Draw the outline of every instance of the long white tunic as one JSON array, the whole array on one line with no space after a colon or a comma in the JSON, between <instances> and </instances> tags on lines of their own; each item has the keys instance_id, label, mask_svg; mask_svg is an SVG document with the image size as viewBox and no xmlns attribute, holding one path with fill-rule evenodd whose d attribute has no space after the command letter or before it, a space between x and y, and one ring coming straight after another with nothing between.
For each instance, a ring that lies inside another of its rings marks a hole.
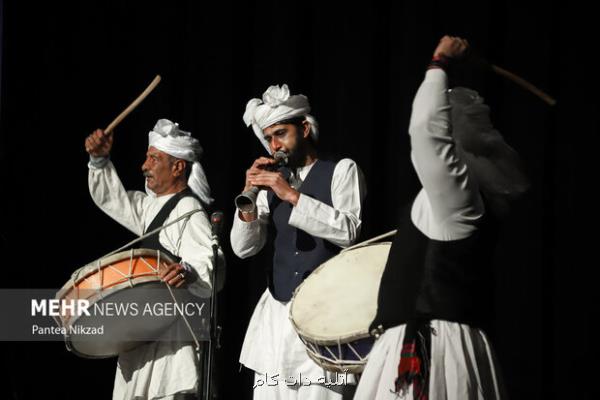
<instances>
[{"instance_id":1,"label":"long white tunic","mask_svg":"<svg viewBox=\"0 0 600 400\"><path fill-rule=\"evenodd\" d=\"M474 232L485 211L476 182L470 178L467 166L457 155L454 141L451 135L446 73L440 69L427 70L426 76L415 97L409 130L412 150L411 159L423 187L414 201L411 211L411 218L416 227L429 238L442 241L450 241L466 238ZM429 399L435 400L498 399L503 397L503 387L499 380L499 373L489 341L481 330L462 324L434 319L431 324L435 332L431 338L431 361ZM412 399L412 389L403 397L393 392L404 336L405 324L387 330L375 343L355 394L356 400L389 399Z\"/></svg>"},{"instance_id":2,"label":"long white tunic","mask_svg":"<svg viewBox=\"0 0 600 400\"><path fill-rule=\"evenodd\" d=\"M282 302L275 300L267 288L259 300L248 327L240 357L240 363L256 372L255 383L278 374L280 384L278 388L268 387L256 387L255 398L285 399L304 398L328 399L341 398L340 394L316 385L296 387L288 390L282 382L287 377L302 377L314 382L325 377L330 380L335 379L328 375L308 357L305 346L301 342L289 320L289 302ZM331 183L332 207L301 193L297 206L293 207L288 224L315 236L325 239L341 247L346 247L353 244L360 232L361 222L361 205L367 192L362 173L351 159L343 159L336 164ZM243 259L259 252L266 242L270 211L268 204L266 191L261 191L257 198L258 219L250 222L241 221L236 209L231 235L231 243L234 253ZM292 185L298 189L314 164L299 169L291 178Z\"/></svg>"},{"instance_id":3,"label":"long white tunic","mask_svg":"<svg viewBox=\"0 0 600 400\"><path fill-rule=\"evenodd\" d=\"M177 393L194 392L198 383L195 360L195 349L188 343L168 341L156 341L138 347L130 351L119 355L114 385L113 400L148 399L167 399ZM163 206L173 195L155 197L139 191L126 191L121 182L111 161L98 163L90 162L88 180L90 193L96 205L112 218L136 235L142 235ZM201 297L210 297L212 262L211 229L206 212L197 212L190 217L174 224L159 233L159 242L169 251L191 266L198 275L198 280L189 286L189 290L194 294ZM165 222L165 224L192 210L203 208L198 200L192 197L186 197L180 200ZM222 269L219 268L219 281L223 282ZM221 253L220 267L225 265Z\"/></svg>"}]
</instances>

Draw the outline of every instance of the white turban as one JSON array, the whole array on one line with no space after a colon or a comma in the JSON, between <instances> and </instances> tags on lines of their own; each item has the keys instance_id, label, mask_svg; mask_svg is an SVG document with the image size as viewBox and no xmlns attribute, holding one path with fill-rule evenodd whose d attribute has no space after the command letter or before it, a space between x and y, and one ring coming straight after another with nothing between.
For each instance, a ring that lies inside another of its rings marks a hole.
<instances>
[{"instance_id":1,"label":"white turban","mask_svg":"<svg viewBox=\"0 0 600 400\"><path fill-rule=\"evenodd\" d=\"M307 97L303 95L296 95L290 96L288 85L284 84L280 87L277 85L271 86L265 91L261 99L255 98L250 100L247 104L243 119L247 126L251 125L255 134L268 152L271 153L268 142L264 140L263 131L264 129L279 122L293 118L302 117L311 124L311 136L316 142L318 139L318 124L314 117L309 114L311 109Z\"/></svg>"},{"instance_id":2,"label":"white turban","mask_svg":"<svg viewBox=\"0 0 600 400\"><path fill-rule=\"evenodd\" d=\"M159 150L176 158L184 160L193 163L190 176L187 183L192 192L196 194L204 204L209 205L214 201L210 195L210 188L204 171L199 161L203 151L198 140L192 137L190 132L180 130L178 124L174 123L167 119L160 119L149 133L149 145ZM148 188L147 191L151 192Z\"/></svg>"},{"instance_id":3,"label":"white turban","mask_svg":"<svg viewBox=\"0 0 600 400\"><path fill-rule=\"evenodd\" d=\"M522 171L520 159L516 151L506 143L498 130L494 129L490 119L490 109L476 91L461 86L448 91L451 108L452 133L455 140L460 157L464 159L470 171L477 181L482 191L493 197L515 198L525 192L529 186L528 180Z\"/></svg>"}]
</instances>

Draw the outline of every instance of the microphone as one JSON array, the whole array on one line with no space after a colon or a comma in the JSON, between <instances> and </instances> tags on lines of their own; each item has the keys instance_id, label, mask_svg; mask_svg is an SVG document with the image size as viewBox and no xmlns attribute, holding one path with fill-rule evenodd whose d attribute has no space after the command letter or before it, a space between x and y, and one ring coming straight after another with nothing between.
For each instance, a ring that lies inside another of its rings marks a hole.
<instances>
[{"instance_id":1,"label":"microphone","mask_svg":"<svg viewBox=\"0 0 600 400\"><path fill-rule=\"evenodd\" d=\"M210 215L211 231L213 236L219 236L220 233L222 229L222 225L224 216L223 212L219 211L215 211Z\"/></svg>"},{"instance_id":2,"label":"microphone","mask_svg":"<svg viewBox=\"0 0 600 400\"><path fill-rule=\"evenodd\" d=\"M219 211L214 211L210 216L211 231L212 237L212 242L213 246L218 246L218 238L222 229L224 216L223 212Z\"/></svg>"},{"instance_id":3,"label":"microphone","mask_svg":"<svg viewBox=\"0 0 600 400\"><path fill-rule=\"evenodd\" d=\"M235 204L238 209L243 212L251 212L255 209L256 205L256 200L258 193L260 190L258 187L252 186L249 190L242 193L235 198ZM274 165L269 165L265 169L273 171L288 164L288 154L282 151L277 151L272 155L276 162Z\"/></svg>"}]
</instances>

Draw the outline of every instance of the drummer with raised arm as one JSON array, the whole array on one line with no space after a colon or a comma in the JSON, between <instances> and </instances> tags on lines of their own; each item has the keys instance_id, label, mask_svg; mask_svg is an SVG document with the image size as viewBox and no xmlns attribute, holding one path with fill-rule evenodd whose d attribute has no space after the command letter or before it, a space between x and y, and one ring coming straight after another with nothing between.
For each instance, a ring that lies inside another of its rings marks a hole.
<instances>
[{"instance_id":1,"label":"drummer with raised arm","mask_svg":"<svg viewBox=\"0 0 600 400\"><path fill-rule=\"evenodd\" d=\"M84 147L90 156L88 184L91 195L97 206L112 218L137 236L169 224L158 234L149 236L141 242L139 247L158 250L177 261L161 272L162 279L172 287L185 287L194 294L203 297L210 297L212 261L211 228L206 210L213 201L204 171L199 161L202 149L198 141L176 124L166 119L160 119L149 133L149 144L142 170L146 180L146 192L125 190L109 157L113 142L113 133L97 130L87 137ZM119 355L113 393L113 400L148 399L196 399L198 381L195 350L190 343L177 341L155 341L140 346ZM169 223L189 212L197 209L202 210L171 225Z\"/></svg>"},{"instance_id":2,"label":"drummer with raised arm","mask_svg":"<svg viewBox=\"0 0 600 400\"><path fill-rule=\"evenodd\" d=\"M268 270L267 282L268 286L257 304L246 334L240 358L241 363L255 372L254 399L342 399L342 387L320 385L328 374L308 357L306 350L289 320L289 302L296 287L319 265L355 241L360 232L362 205L366 192L363 176L355 162L349 159L331 160L319 157L317 146L319 132L317 122L310 112L309 100L303 95L290 95L288 85L269 87L261 99L253 99L248 102L243 119L271 155L277 154L278 158L259 157L247 171L243 194L262 189L250 205L237 210L231 233L231 243L235 254L243 259L257 254L266 244L268 225L275 227L273 263ZM282 163L282 158L286 166L273 171L273 165Z\"/></svg>"},{"instance_id":3,"label":"drummer with raised arm","mask_svg":"<svg viewBox=\"0 0 600 400\"><path fill-rule=\"evenodd\" d=\"M500 373L490 341L484 331L493 314L493 279L492 258L498 232L498 219L506 212L510 202L524 193L529 183L521 169L518 155L491 124L490 109L476 91L463 87L449 88L449 72L461 66L456 61L464 56L469 46L466 40L458 37L444 36L435 49L424 78L414 98L409 128L412 163L422 186L412 202L403 208L379 287L377 313L370 326L372 334L378 338L370 354L355 396L355 400L423 400L455 400L504 399L505 395Z\"/></svg>"}]
</instances>

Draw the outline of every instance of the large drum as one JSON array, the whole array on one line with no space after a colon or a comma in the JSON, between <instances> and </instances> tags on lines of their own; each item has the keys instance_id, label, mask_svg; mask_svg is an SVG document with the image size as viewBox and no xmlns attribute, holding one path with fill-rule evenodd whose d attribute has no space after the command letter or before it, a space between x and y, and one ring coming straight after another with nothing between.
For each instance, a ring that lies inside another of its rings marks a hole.
<instances>
[{"instance_id":1,"label":"large drum","mask_svg":"<svg viewBox=\"0 0 600 400\"><path fill-rule=\"evenodd\" d=\"M327 370L337 372L360 373L363 369L374 340L367 330L377 313L377 299L380 282L392 243L382 242L349 249L330 259L314 270L311 274L295 291L290 310L290 318L299 336L306 346L309 356L318 364Z\"/></svg>"},{"instance_id":2,"label":"large drum","mask_svg":"<svg viewBox=\"0 0 600 400\"><path fill-rule=\"evenodd\" d=\"M88 305L88 313L83 313L75 307L65 309L56 320L63 329L67 348L78 355L87 358L103 358L115 356L148 341L156 340L178 317L175 313L148 316L144 316L142 307L147 307L151 310L153 305L174 303L174 289L167 288L165 283L160 280L159 272L174 260L156 250L144 249L132 249L100 259L77 270L69 280L56 295L56 299L66 304L83 303ZM188 293L185 289L176 293ZM101 326L103 332L97 333Z\"/></svg>"}]
</instances>

